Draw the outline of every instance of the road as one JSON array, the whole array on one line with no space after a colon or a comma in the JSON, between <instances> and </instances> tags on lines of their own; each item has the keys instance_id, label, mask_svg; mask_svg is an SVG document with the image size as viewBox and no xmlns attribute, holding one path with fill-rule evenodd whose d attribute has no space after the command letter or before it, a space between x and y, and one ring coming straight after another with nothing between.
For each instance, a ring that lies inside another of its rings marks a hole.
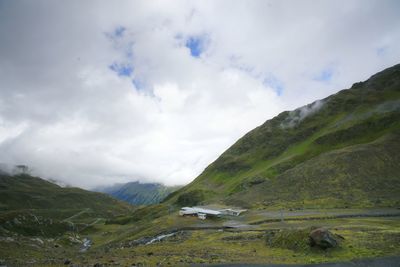
<instances>
[{"instance_id":1,"label":"road","mask_svg":"<svg viewBox=\"0 0 400 267\"><path fill-rule=\"evenodd\" d=\"M90 208L86 208L81 211L75 214L70 217L63 220L61 221L64 222L68 222L77 217L85 213L90 212L91 209Z\"/></svg>"},{"instance_id":2,"label":"road","mask_svg":"<svg viewBox=\"0 0 400 267\"><path fill-rule=\"evenodd\" d=\"M379 258L358 260L347 262L334 263L312 264L268 264L264 265L260 264L259 265L255 264L228 264L208 265L206 266L219 267L226 267L230 266L235 267L290 267L400 267L400 256L393 256L391 257ZM192 265L195 266L205 266L203 265Z\"/></svg>"},{"instance_id":3,"label":"road","mask_svg":"<svg viewBox=\"0 0 400 267\"><path fill-rule=\"evenodd\" d=\"M311 210L291 211L269 211L253 212L266 218L248 223L255 226L256 225L269 222L273 222L282 220L286 221L301 220L309 220L332 219L346 218L363 217L396 217L400 216L400 210L392 208L388 208L384 209L376 209L354 210L349 209L326 211Z\"/></svg>"}]
</instances>

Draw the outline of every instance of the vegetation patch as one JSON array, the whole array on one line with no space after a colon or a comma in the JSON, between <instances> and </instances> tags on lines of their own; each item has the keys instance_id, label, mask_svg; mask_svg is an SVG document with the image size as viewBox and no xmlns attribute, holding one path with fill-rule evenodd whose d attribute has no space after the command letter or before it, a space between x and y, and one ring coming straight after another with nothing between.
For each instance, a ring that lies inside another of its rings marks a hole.
<instances>
[{"instance_id":1,"label":"vegetation patch","mask_svg":"<svg viewBox=\"0 0 400 267\"><path fill-rule=\"evenodd\" d=\"M337 247L344 238L342 236L332 233L328 230L324 228L318 228L313 226L307 228L289 229L275 230L266 232L266 242L268 246L276 248L281 248L288 249L296 251L308 251L312 246L316 249L324 249Z\"/></svg>"},{"instance_id":2,"label":"vegetation patch","mask_svg":"<svg viewBox=\"0 0 400 267\"><path fill-rule=\"evenodd\" d=\"M400 64L371 77L368 81L356 84L352 89L343 90L322 100L292 111L282 113L246 134L228 149L193 182L180 190L168 200L174 204L179 196L195 190L203 190L207 193L201 202L208 203L219 202L231 205L241 204L254 207L266 202L266 207L297 207L301 208L342 207L360 207L395 206L400 201L399 182L399 159L398 152L400 145L400 104ZM268 177L265 182L255 179L253 184L252 177ZM185 199L191 197L185 196L180 200L186 203Z\"/></svg>"},{"instance_id":3,"label":"vegetation patch","mask_svg":"<svg viewBox=\"0 0 400 267\"><path fill-rule=\"evenodd\" d=\"M267 246L275 248L281 248L293 250L297 250L304 251L309 250L310 246L310 242L309 235L311 228L304 229L294 229L272 230L266 232L266 242Z\"/></svg>"},{"instance_id":4,"label":"vegetation patch","mask_svg":"<svg viewBox=\"0 0 400 267\"><path fill-rule=\"evenodd\" d=\"M160 204L156 205L153 205L147 206L137 209L132 213L128 215L118 216L114 218L110 219L106 221L106 224L118 224L122 225L130 223L132 223L140 221L149 221L167 214L168 210L167 206Z\"/></svg>"},{"instance_id":5,"label":"vegetation patch","mask_svg":"<svg viewBox=\"0 0 400 267\"><path fill-rule=\"evenodd\" d=\"M186 192L181 194L177 199L176 204L180 206L194 206L199 204L205 199L205 195L203 191L201 190L191 190L193 191Z\"/></svg>"}]
</instances>

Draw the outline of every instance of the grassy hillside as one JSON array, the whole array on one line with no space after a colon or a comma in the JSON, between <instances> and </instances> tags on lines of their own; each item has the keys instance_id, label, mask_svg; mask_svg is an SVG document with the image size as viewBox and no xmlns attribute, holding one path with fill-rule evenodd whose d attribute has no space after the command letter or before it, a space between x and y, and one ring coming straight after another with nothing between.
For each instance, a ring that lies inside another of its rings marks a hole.
<instances>
[{"instance_id":1,"label":"grassy hillside","mask_svg":"<svg viewBox=\"0 0 400 267\"><path fill-rule=\"evenodd\" d=\"M64 188L39 178L26 175L21 175L11 176L3 173L0 177L0 236L4 231L7 236L9 231L26 235L37 235L50 236L62 234L67 231L85 227L92 222L102 219L108 219L118 215L125 214L133 210L133 207L127 203L121 202L105 194L92 192L77 188Z\"/></svg>"},{"instance_id":2,"label":"grassy hillside","mask_svg":"<svg viewBox=\"0 0 400 267\"><path fill-rule=\"evenodd\" d=\"M246 134L226 151L214 162L205 169L203 173L190 184L169 197L168 202L180 205L202 203L220 202L249 207L340 207L391 206L400 205L400 159L398 153L400 146L400 65L396 65L373 76L365 82L356 83L351 88L293 111L286 111Z\"/></svg>"},{"instance_id":3,"label":"grassy hillside","mask_svg":"<svg viewBox=\"0 0 400 267\"><path fill-rule=\"evenodd\" d=\"M8 266L59 266L64 265L95 266L137 266L226 264L309 263L340 262L363 258L400 255L400 212L397 208L400 202L400 155L400 66L395 66L372 77L367 81L322 100L290 112L284 112L248 133L225 152L189 185L173 193L160 204L143 206L135 209L108 196L75 188L63 188L38 178L23 175L13 176L0 175L0 260ZM223 203L251 208L240 216L230 216L200 220L194 216L178 216L179 206L201 203ZM324 227L342 237L338 248L323 249L309 246L308 232L318 227ZM89 241L90 247L83 246Z\"/></svg>"},{"instance_id":4,"label":"grassy hillside","mask_svg":"<svg viewBox=\"0 0 400 267\"><path fill-rule=\"evenodd\" d=\"M160 202L171 193L177 190L180 187L168 187L161 184L153 183L148 183L130 182L125 184L118 184L113 186L102 188L95 190L97 191L106 193L120 200L136 205L143 205L156 204Z\"/></svg>"},{"instance_id":5,"label":"grassy hillside","mask_svg":"<svg viewBox=\"0 0 400 267\"><path fill-rule=\"evenodd\" d=\"M4 211L8 210L31 209L78 209L89 208L101 214L111 214L124 212L129 206L102 193L92 192L78 188L63 188L57 185L37 177L26 175L8 176L10 175L0 175L0 210Z\"/></svg>"}]
</instances>

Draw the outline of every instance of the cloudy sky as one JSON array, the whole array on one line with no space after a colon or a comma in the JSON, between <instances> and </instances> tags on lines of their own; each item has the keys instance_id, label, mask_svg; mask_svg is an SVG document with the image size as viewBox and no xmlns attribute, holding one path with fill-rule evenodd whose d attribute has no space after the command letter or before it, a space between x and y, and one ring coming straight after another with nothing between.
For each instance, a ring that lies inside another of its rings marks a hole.
<instances>
[{"instance_id":1,"label":"cloudy sky","mask_svg":"<svg viewBox=\"0 0 400 267\"><path fill-rule=\"evenodd\" d=\"M0 164L28 164L36 174L86 188L126 181L160 182L171 185L188 183L243 134L284 110L293 109L348 87L355 82L366 79L376 72L400 62L400 1L377 0L307 1L90 1L38 1L0 0Z\"/></svg>"}]
</instances>

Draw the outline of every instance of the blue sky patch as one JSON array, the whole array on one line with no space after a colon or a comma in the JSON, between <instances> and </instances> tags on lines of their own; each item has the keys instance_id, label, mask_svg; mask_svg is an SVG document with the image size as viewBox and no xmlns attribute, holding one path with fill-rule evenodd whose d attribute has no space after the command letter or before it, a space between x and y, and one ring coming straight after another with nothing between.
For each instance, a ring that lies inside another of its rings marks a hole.
<instances>
[{"instance_id":1,"label":"blue sky patch","mask_svg":"<svg viewBox=\"0 0 400 267\"><path fill-rule=\"evenodd\" d=\"M124 54L127 59L133 59L133 50L134 42L131 42L127 44L125 49L124 50Z\"/></svg>"},{"instance_id":2,"label":"blue sky patch","mask_svg":"<svg viewBox=\"0 0 400 267\"><path fill-rule=\"evenodd\" d=\"M376 49L376 54L381 57L382 57L383 55L384 57L387 52L387 47L385 46L381 47L380 47Z\"/></svg>"},{"instance_id":3,"label":"blue sky patch","mask_svg":"<svg viewBox=\"0 0 400 267\"><path fill-rule=\"evenodd\" d=\"M124 64L114 63L109 66L109 69L117 73L119 77L120 76L126 76L128 77L132 75L134 69L132 68L134 67L129 64Z\"/></svg>"},{"instance_id":4,"label":"blue sky patch","mask_svg":"<svg viewBox=\"0 0 400 267\"><path fill-rule=\"evenodd\" d=\"M278 96L281 96L284 90L284 85L282 81L277 78L273 75L271 74L263 80L264 87L265 86L266 86L270 87L274 89Z\"/></svg>"},{"instance_id":5,"label":"blue sky patch","mask_svg":"<svg viewBox=\"0 0 400 267\"><path fill-rule=\"evenodd\" d=\"M185 46L190 49L190 52L193 57L199 57L204 50L204 44L205 42L204 37L200 37L190 36L186 41L186 42Z\"/></svg>"},{"instance_id":6,"label":"blue sky patch","mask_svg":"<svg viewBox=\"0 0 400 267\"><path fill-rule=\"evenodd\" d=\"M132 79L132 83L135 87L137 90L142 90L144 87L144 85L140 80L136 79Z\"/></svg>"},{"instance_id":7,"label":"blue sky patch","mask_svg":"<svg viewBox=\"0 0 400 267\"><path fill-rule=\"evenodd\" d=\"M313 80L323 82L327 82L331 81L331 80L333 76L334 72L331 68L329 68L322 70L320 73L315 76L314 76Z\"/></svg>"},{"instance_id":8,"label":"blue sky patch","mask_svg":"<svg viewBox=\"0 0 400 267\"><path fill-rule=\"evenodd\" d=\"M126 28L122 26L118 26L114 31L114 36L117 37L123 37L124 33L126 30Z\"/></svg>"},{"instance_id":9,"label":"blue sky patch","mask_svg":"<svg viewBox=\"0 0 400 267\"><path fill-rule=\"evenodd\" d=\"M119 41L117 40L123 38L126 31L126 28L122 26L117 26L113 31L109 32L105 32L104 35L109 39L114 42Z\"/></svg>"}]
</instances>

